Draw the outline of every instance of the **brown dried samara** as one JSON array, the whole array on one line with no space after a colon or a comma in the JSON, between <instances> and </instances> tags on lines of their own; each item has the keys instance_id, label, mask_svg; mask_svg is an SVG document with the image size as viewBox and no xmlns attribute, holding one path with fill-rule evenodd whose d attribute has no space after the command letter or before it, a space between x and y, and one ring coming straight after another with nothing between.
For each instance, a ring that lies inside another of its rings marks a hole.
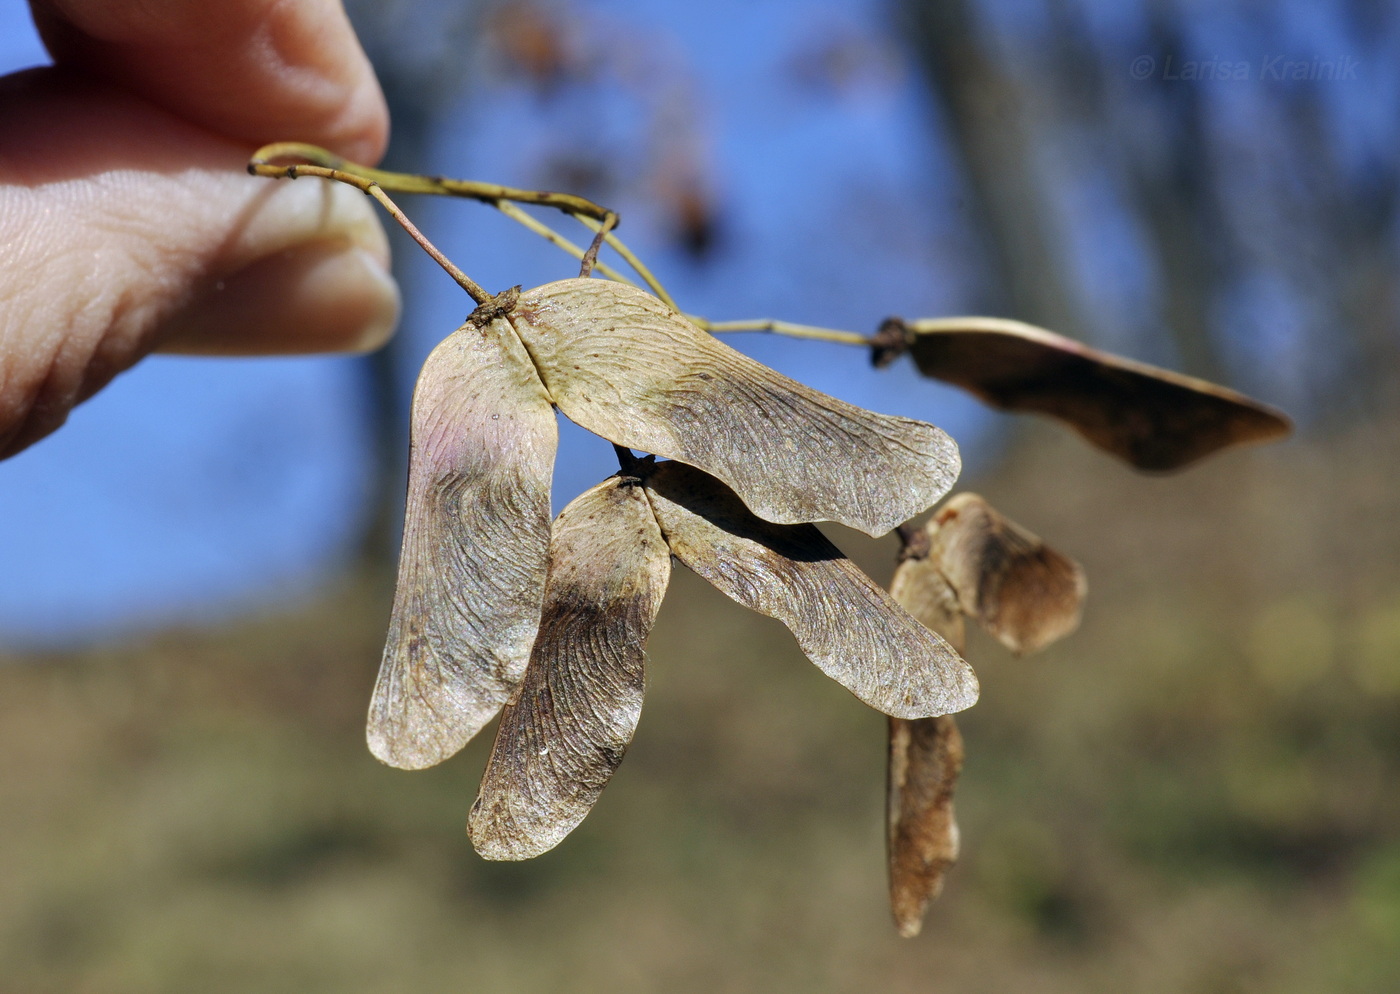
<instances>
[{"instance_id":1,"label":"brown dried samara","mask_svg":"<svg viewBox=\"0 0 1400 994\"><path fill-rule=\"evenodd\" d=\"M995 408L1044 414L1066 423L1088 441L1142 470L1176 470L1228 446L1274 441L1290 433L1291 421L1281 412L1230 389L1209 382L1096 350L1063 336L1023 322L997 318L961 317L905 321L890 317L877 335L872 358L876 366L888 365L907 351L923 375L960 386Z\"/></svg>"},{"instance_id":2,"label":"brown dried samara","mask_svg":"<svg viewBox=\"0 0 1400 994\"><path fill-rule=\"evenodd\" d=\"M891 584L891 595L918 620L941 635L961 654L965 639L965 617L972 618L1015 653L1032 652L1071 632L1078 623L1086 582L1078 565L996 511L982 497L967 492L951 498L922 529L902 532L906 544ZM918 935L927 906L941 891L944 875L957 859L959 840L952 799L964 756L962 739L952 715L912 720L890 717L887 799L887 833L891 908L901 936Z\"/></svg>"},{"instance_id":3,"label":"brown dried samara","mask_svg":"<svg viewBox=\"0 0 1400 994\"><path fill-rule=\"evenodd\" d=\"M628 286L603 280L569 279L524 292L509 316L558 408L573 421L614 443L692 465L726 483L755 515L775 523L837 522L879 536L936 503L951 487L961 467L955 443L940 429L922 422L865 411L781 375L718 341L651 295Z\"/></svg>"},{"instance_id":4,"label":"brown dried samara","mask_svg":"<svg viewBox=\"0 0 1400 994\"><path fill-rule=\"evenodd\" d=\"M970 668L945 641L919 623L853 565L810 524L780 525L760 520L720 481L683 463L644 461L575 499L556 519L542 623L521 691L506 707L468 828L475 847L488 859L525 859L554 847L582 820L621 761L639 718L644 685L643 648L667 582L671 555L742 604L784 622L811 661L873 708L910 718L944 714L969 707L977 699L977 681Z\"/></svg>"},{"instance_id":5,"label":"brown dried samara","mask_svg":"<svg viewBox=\"0 0 1400 994\"><path fill-rule=\"evenodd\" d=\"M549 551L549 485L557 437L552 407L612 442L687 462L732 487L735 504L770 522L838 521L877 535L932 505L949 489L959 470L958 451L948 436L930 424L863 411L788 379L718 342L646 292L615 282L575 278L497 298L435 349L421 373L413 404L407 512L394 610L367 726L370 748L386 764L407 768L428 767L454 754L496 714L519 685L539 628ZM797 631L810 626L813 598L790 610L789 602L755 586L742 592L758 610L798 612L784 619ZM898 697L899 671L863 673L856 692L874 701ZM810 650L824 667L841 667L816 645Z\"/></svg>"}]
</instances>

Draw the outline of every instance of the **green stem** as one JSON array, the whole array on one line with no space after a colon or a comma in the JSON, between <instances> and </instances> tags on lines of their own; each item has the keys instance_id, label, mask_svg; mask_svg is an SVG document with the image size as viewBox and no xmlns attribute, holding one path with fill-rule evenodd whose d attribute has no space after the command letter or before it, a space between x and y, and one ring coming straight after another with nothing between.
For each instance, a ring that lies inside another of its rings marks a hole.
<instances>
[{"instance_id":1,"label":"green stem","mask_svg":"<svg viewBox=\"0 0 1400 994\"><path fill-rule=\"evenodd\" d=\"M430 257L434 259L468 294L478 306L491 299L491 295L456 266L428 239L392 200L375 179L333 167L311 164L267 167L252 162L249 166L249 173L277 178L295 179L304 175L334 180L354 187L377 200L385 209Z\"/></svg>"},{"instance_id":2,"label":"green stem","mask_svg":"<svg viewBox=\"0 0 1400 994\"><path fill-rule=\"evenodd\" d=\"M248 167L251 174L276 178L312 175L347 183L374 197L436 262L480 305L493 298L445 257L416 227L390 199L385 190L466 197L488 204L581 262L581 275L588 275L593 269L610 279L635 286L623 273L595 259L602 243L610 245L657 297L679 313L679 307L655 276L612 231L618 215L580 196L544 191L529 191L492 184L380 170L353 163L314 145L286 141L265 146L254 155ZM862 346L871 345L871 338L852 332L769 319L716 322L694 315L685 316L699 327L714 334L751 331L772 333L796 338ZM585 250L515 205L521 203L552 207L570 214L596 234L592 244ZM280 165L274 159L301 158L301 163Z\"/></svg>"},{"instance_id":3,"label":"green stem","mask_svg":"<svg viewBox=\"0 0 1400 994\"><path fill-rule=\"evenodd\" d=\"M399 192L458 196L489 203L504 200L550 207L600 220L605 219L611 212L586 198L559 192L526 190L495 184L381 170L354 163L317 146L296 142L281 142L264 146L255 153L248 169L258 175L273 176L282 175L282 168L274 164L273 160L293 158L376 182L384 189Z\"/></svg>"},{"instance_id":4,"label":"green stem","mask_svg":"<svg viewBox=\"0 0 1400 994\"><path fill-rule=\"evenodd\" d=\"M767 332L796 338L825 341L858 346L870 346L871 338L854 332L800 324L770 319L756 319L715 322L693 315L686 317L702 329L716 334L738 332Z\"/></svg>"},{"instance_id":5,"label":"green stem","mask_svg":"<svg viewBox=\"0 0 1400 994\"><path fill-rule=\"evenodd\" d=\"M678 313L680 309L659 281L631 250L621 240L609 231L605 233L605 241L638 275L647 285L655 295ZM602 223L581 213L573 213L577 219L596 233L603 229Z\"/></svg>"},{"instance_id":6,"label":"green stem","mask_svg":"<svg viewBox=\"0 0 1400 994\"><path fill-rule=\"evenodd\" d=\"M464 197L490 204L538 235L582 261L589 253L514 205L520 203L552 207L577 218L617 252L657 296L674 309L680 310L663 286L633 252L611 230L618 222L617 214L581 196L545 191L534 191L478 182L381 170L351 162L317 146L293 141L266 145L254 154L247 169L251 174L276 178L315 175L346 182L368 192L369 183L391 191ZM608 278L636 285L613 268L597 262L597 271ZM304 160L294 164L279 164L273 161L291 158Z\"/></svg>"},{"instance_id":7,"label":"green stem","mask_svg":"<svg viewBox=\"0 0 1400 994\"><path fill-rule=\"evenodd\" d=\"M503 214L580 261L586 256L585 250L515 205L505 201L500 201L493 204ZM636 285L623 274L602 262L597 262L595 268L599 273L611 279L631 285Z\"/></svg>"}]
</instances>

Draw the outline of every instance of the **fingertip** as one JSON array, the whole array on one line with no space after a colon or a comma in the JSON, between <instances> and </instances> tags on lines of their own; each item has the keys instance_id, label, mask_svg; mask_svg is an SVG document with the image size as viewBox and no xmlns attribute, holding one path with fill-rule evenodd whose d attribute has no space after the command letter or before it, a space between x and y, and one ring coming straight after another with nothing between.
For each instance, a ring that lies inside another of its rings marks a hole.
<instances>
[{"instance_id":1,"label":"fingertip","mask_svg":"<svg viewBox=\"0 0 1400 994\"><path fill-rule=\"evenodd\" d=\"M381 347L393 333L401 308L398 288L383 262L373 252L352 243L321 241L293 246L255 260L239 271L216 282L168 321L161 352L206 355L284 355L318 353L364 353Z\"/></svg>"},{"instance_id":2,"label":"fingertip","mask_svg":"<svg viewBox=\"0 0 1400 994\"><path fill-rule=\"evenodd\" d=\"M398 293L388 275L388 241L370 199L349 187L319 181L275 182L245 175L247 150L87 77L49 67L0 79L0 212L13 250L0 272L0 296L10 320L0 327L0 459L31 444L62 424L67 412L163 341L186 351L232 354L365 350L379 345L392 330L398 307Z\"/></svg>"},{"instance_id":3,"label":"fingertip","mask_svg":"<svg viewBox=\"0 0 1400 994\"><path fill-rule=\"evenodd\" d=\"M381 159L388 137L387 102L340 0L222 0L218 3L192 4L184 0L146 0L142 3L114 3L109 0L31 0L35 23L58 66L92 77L98 77L208 130L256 146L275 141L296 140L322 145L350 159L371 164Z\"/></svg>"},{"instance_id":4,"label":"fingertip","mask_svg":"<svg viewBox=\"0 0 1400 994\"><path fill-rule=\"evenodd\" d=\"M349 160L367 165L377 165L385 156L390 136L390 120L387 100L371 67L365 57L365 70L351 90L342 121L328 130L326 147Z\"/></svg>"}]
</instances>

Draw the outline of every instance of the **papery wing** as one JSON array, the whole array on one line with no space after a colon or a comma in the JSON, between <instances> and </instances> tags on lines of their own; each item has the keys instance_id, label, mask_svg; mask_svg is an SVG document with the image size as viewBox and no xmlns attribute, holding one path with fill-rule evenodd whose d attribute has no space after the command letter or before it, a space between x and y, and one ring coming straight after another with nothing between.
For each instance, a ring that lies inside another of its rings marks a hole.
<instances>
[{"instance_id":1,"label":"papery wing","mask_svg":"<svg viewBox=\"0 0 1400 994\"><path fill-rule=\"evenodd\" d=\"M961 386L996 408L1041 413L1065 422L1093 444L1144 470L1178 469L1225 447L1276 440L1291 432L1291 423L1282 413L1244 395L1212 383L1095 350L1073 340L1021 322L989 318L951 318L910 322L912 356L922 374Z\"/></svg>"},{"instance_id":2,"label":"papery wing","mask_svg":"<svg viewBox=\"0 0 1400 994\"><path fill-rule=\"evenodd\" d=\"M938 568L926 555L922 557L904 559L897 567L890 586L890 596L919 622L939 635L956 651L961 654L965 644L965 619L955 592Z\"/></svg>"},{"instance_id":3,"label":"papery wing","mask_svg":"<svg viewBox=\"0 0 1400 994\"><path fill-rule=\"evenodd\" d=\"M943 504L928 525L931 542L929 559L949 582L963 611L1015 653L1033 652L1070 633L1078 625L1087 584L1079 564L1046 545L1042 540L1000 514L978 495L964 492Z\"/></svg>"},{"instance_id":4,"label":"papery wing","mask_svg":"<svg viewBox=\"0 0 1400 994\"><path fill-rule=\"evenodd\" d=\"M964 710L976 701L978 686L972 670L946 642L920 624L871 581L812 525L778 525L759 519L722 483L694 468L675 462L659 463L646 482L660 527L675 557L739 603L782 622L792 631L802 650L816 665L870 706L897 717L916 718Z\"/></svg>"},{"instance_id":5,"label":"papery wing","mask_svg":"<svg viewBox=\"0 0 1400 994\"><path fill-rule=\"evenodd\" d=\"M758 517L785 524L831 519L877 536L932 505L952 486L961 465L955 444L940 429L922 422L871 413L820 393L783 376L728 347L641 290L604 280L565 280L523 293L511 317L560 409L573 421L616 443L686 462L726 482Z\"/></svg>"},{"instance_id":6,"label":"papery wing","mask_svg":"<svg viewBox=\"0 0 1400 994\"><path fill-rule=\"evenodd\" d=\"M369 712L368 741L374 756L402 769L432 766L456 752L497 713L522 677L539 622L550 530L550 479L557 441L557 423L544 389L508 322L498 319L479 329L469 323L439 344L427 359L415 389L406 516L396 591L386 647Z\"/></svg>"},{"instance_id":7,"label":"papery wing","mask_svg":"<svg viewBox=\"0 0 1400 994\"><path fill-rule=\"evenodd\" d=\"M890 898L892 911L901 936L911 937L919 933L927 906L941 891L945 873L958 859L959 835L952 798L963 761L963 742L952 715L906 721L892 716L889 720L889 767L887 824Z\"/></svg>"},{"instance_id":8,"label":"papery wing","mask_svg":"<svg viewBox=\"0 0 1400 994\"><path fill-rule=\"evenodd\" d=\"M644 647L670 576L670 555L643 488L613 478L572 501L555 522L541 627L519 695L506 706L480 790L469 819L469 833L478 853L489 859L528 859L554 847L584 819L623 757L639 719L644 691Z\"/></svg>"},{"instance_id":9,"label":"papery wing","mask_svg":"<svg viewBox=\"0 0 1400 994\"><path fill-rule=\"evenodd\" d=\"M901 936L911 937L919 933L927 906L941 892L945 873L956 862L960 843L953 802L954 791L963 761L963 742L952 715L908 720L890 717L888 724L887 843L891 909ZM891 596L925 626L940 634L959 654L964 650L965 622L955 594L934 563L928 559L926 550L899 563L891 583Z\"/></svg>"}]
</instances>

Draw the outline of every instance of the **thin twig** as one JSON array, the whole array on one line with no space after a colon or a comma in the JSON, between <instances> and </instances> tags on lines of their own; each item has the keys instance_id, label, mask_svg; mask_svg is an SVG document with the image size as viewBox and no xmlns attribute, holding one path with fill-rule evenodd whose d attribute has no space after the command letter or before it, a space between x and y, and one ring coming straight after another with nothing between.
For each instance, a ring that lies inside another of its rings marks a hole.
<instances>
[{"instance_id":1,"label":"thin twig","mask_svg":"<svg viewBox=\"0 0 1400 994\"><path fill-rule=\"evenodd\" d=\"M908 560L923 560L928 558L931 550L931 542L928 532L925 527L916 524L911 520L897 526L896 531L900 540L900 548L897 554L897 561L902 563Z\"/></svg>"},{"instance_id":2,"label":"thin twig","mask_svg":"<svg viewBox=\"0 0 1400 994\"><path fill-rule=\"evenodd\" d=\"M629 473L633 471L640 461L633 452L628 448L613 442L613 448L618 459L619 465L623 473Z\"/></svg>"},{"instance_id":3,"label":"thin twig","mask_svg":"<svg viewBox=\"0 0 1400 994\"><path fill-rule=\"evenodd\" d=\"M857 333L836 329L805 325L770 319L755 319L713 322L696 315L685 316L702 329L716 334L738 332L767 332L791 337L869 347L872 338Z\"/></svg>"},{"instance_id":4,"label":"thin twig","mask_svg":"<svg viewBox=\"0 0 1400 994\"><path fill-rule=\"evenodd\" d=\"M674 310L681 310L659 281L631 250L619 239L609 231L604 234L605 241L637 274L654 294ZM581 213L574 213L577 219L596 233L602 228L601 222Z\"/></svg>"},{"instance_id":5,"label":"thin twig","mask_svg":"<svg viewBox=\"0 0 1400 994\"><path fill-rule=\"evenodd\" d=\"M384 189L399 192L448 195L490 202L505 200L545 206L602 220L613 212L583 197L559 192L527 190L488 183L382 170L354 163L317 146L295 142L281 142L264 146L252 156L249 171L259 175L277 175L270 171L282 168L272 164L275 160L293 158L379 183Z\"/></svg>"},{"instance_id":6,"label":"thin twig","mask_svg":"<svg viewBox=\"0 0 1400 994\"><path fill-rule=\"evenodd\" d=\"M347 183L374 197L436 262L480 305L493 298L442 254L388 197L386 190L465 197L486 203L580 261L580 276L590 276L594 270L607 278L634 285L631 279L596 258L603 243L610 245L659 299L679 312L676 302L639 258L611 230L618 224L618 214L578 196L547 191L529 191L492 184L380 170L353 163L316 146L292 142L268 145L256 152L247 169L253 174L276 178L314 175ZM699 328L716 334L749 331L767 332L791 337L869 347L872 338L852 332L767 319L712 322L700 316L686 315ZM589 248L585 250L523 210L516 206L517 202L552 207L569 213L595 233ZM277 165L271 159L300 158L304 163Z\"/></svg>"},{"instance_id":7,"label":"thin twig","mask_svg":"<svg viewBox=\"0 0 1400 994\"><path fill-rule=\"evenodd\" d=\"M488 293L454 264L425 236L421 232L393 202L377 183L372 183L366 192L377 200L418 244L431 257L466 291L476 304L481 305L492 299L492 295Z\"/></svg>"},{"instance_id":8,"label":"thin twig","mask_svg":"<svg viewBox=\"0 0 1400 994\"><path fill-rule=\"evenodd\" d=\"M432 258L479 304L485 303L492 296L448 259L416 226L393 201L375 179L334 167L314 164L298 164L275 166L253 162L248 167L250 173L275 178L296 179L301 176L313 176L341 182L354 187L377 200L426 253Z\"/></svg>"},{"instance_id":9,"label":"thin twig","mask_svg":"<svg viewBox=\"0 0 1400 994\"><path fill-rule=\"evenodd\" d=\"M516 222L577 259L582 260L586 253L583 249L514 204L506 201L499 201L492 204L505 215ZM601 262L597 262L594 268L601 274L613 280L636 286L635 282L617 270Z\"/></svg>"},{"instance_id":10,"label":"thin twig","mask_svg":"<svg viewBox=\"0 0 1400 994\"><path fill-rule=\"evenodd\" d=\"M336 179L366 190L369 183L377 183L383 190L464 197L490 204L561 249L583 261L589 253L517 207L515 202L556 208L574 216L612 247L656 296L678 311L679 307L642 261L611 231L619 222L618 214L587 199L570 194L526 190L487 183L381 170L351 162L317 146L292 141L263 146L251 159L247 170L254 175L295 178L298 173ZM595 261L593 268L608 278L636 285L617 270ZM301 158L303 163L284 165L275 164L272 159Z\"/></svg>"},{"instance_id":11,"label":"thin twig","mask_svg":"<svg viewBox=\"0 0 1400 994\"><path fill-rule=\"evenodd\" d=\"M616 213L609 213L608 217L603 220L581 262L579 278L586 278L590 276L595 265L600 248L609 231L616 226L618 219Z\"/></svg>"}]
</instances>

